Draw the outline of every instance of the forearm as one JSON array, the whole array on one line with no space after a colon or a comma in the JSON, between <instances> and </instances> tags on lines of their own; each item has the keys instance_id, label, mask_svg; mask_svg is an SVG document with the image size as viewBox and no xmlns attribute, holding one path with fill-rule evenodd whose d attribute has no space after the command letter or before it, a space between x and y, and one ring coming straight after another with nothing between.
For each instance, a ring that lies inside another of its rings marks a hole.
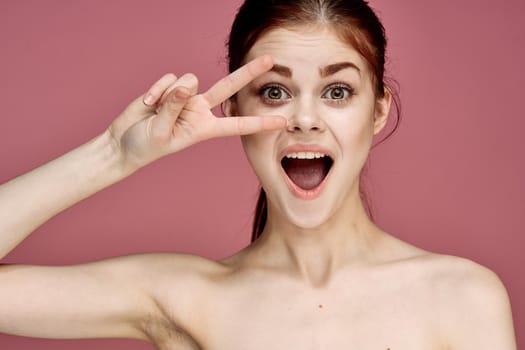
<instances>
[{"instance_id":1,"label":"forearm","mask_svg":"<svg viewBox=\"0 0 525 350\"><path fill-rule=\"evenodd\" d=\"M131 171L124 171L121 162L117 148L109 133L106 132L60 157L10 181L0 186L0 258L4 256L31 233L36 228L58 213L78 202L128 175Z\"/></svg>"}]
</instances>

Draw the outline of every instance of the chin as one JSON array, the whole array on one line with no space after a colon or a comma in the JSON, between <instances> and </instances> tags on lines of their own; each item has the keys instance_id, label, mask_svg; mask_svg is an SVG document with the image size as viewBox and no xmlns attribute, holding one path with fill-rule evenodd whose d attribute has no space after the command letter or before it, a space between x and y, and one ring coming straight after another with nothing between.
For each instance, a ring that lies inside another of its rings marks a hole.
<instances>
[{"instance_id":1,"label":"chin","mask_svg":"<svg viewBox=\"0 0 525 350\"><path fill-rule=\"evenodd\" d=\"M300 203L283 203L269 210L269 216L283 221L285 226L289 225L300 229L311 230L322 227L332 220L334 215L333 210L333 205L331 206L321 201L308 201Z\"/></svg>"},{"instance_id":2,"label":"chin","mask_svg":"<svg viewBox=\"0 0 525 350\"><path fill-rule=\"evenodd\" d=\"M290 220L293 225L300 229L309 230L314 230L322 227L328 220L327 218L319 217L310 217L306 218L302 217L304 218L294 218Z\"/></svg>"}]
</instances>

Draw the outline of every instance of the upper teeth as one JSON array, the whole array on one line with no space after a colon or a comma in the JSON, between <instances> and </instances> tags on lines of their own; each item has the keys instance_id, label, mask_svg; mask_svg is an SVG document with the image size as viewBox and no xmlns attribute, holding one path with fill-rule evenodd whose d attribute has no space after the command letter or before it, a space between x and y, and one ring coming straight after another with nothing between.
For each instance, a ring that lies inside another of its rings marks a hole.
<instances>
[{"instance_id":1,"label":"upper teeth","mask_svg":"<svg viewBox=\"0 0 525 350\"><path fill-rule=\"evenodd\" d=\"M286 157L287 158L308 159L311 159L324 157L327 155L317 152L294 152L289 154L287 154Z\"/></svg>"}]
</instances>

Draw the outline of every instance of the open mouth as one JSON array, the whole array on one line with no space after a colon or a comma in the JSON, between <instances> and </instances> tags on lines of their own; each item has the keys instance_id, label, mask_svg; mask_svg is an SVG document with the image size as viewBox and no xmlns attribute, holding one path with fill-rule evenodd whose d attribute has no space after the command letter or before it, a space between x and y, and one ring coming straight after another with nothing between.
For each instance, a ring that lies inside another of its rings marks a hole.
<instances>
[{"instance_id":1,"label":"open mouth","mask_svg":"<svg viewBox=\"0 0 525 350\"><path fill-rule=\"evenodd\" d=\"M323 181L329 172L333 164L333 159L329 156L321 153L313 152L296 152L286 155L281 161L282 167L289 178L295 185L304 190L312 190L318 187Z\"/></svg>"}]
</instances>

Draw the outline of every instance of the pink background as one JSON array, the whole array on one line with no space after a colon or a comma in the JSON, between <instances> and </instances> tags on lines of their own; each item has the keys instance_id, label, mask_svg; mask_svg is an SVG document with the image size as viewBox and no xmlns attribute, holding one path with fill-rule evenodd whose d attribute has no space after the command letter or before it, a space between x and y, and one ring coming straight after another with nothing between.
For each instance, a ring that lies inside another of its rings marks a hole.
<instances>
[{"instance_id":1,"label":"pink background","mask_svg":"<svg viewBox=\"0 0 525 350\"><path fill-rule=\"evenodd\" d=\"M379 11L390 38L390 73L400 82L404 118L397 134L372 152L369 182L378 224L396 236L428 250L470 258L498 272L510 294L519 343L525 346L525 283L523 277L525 190L523 87L525 54L525 3L521 0L492 1L464 0L444 1L376 0L371 3ZM5 181L59 155L99 134L132 98L140 94L163 73L171 71L179 75L190 70L199 76L203 90L226 72L223 46L235 11L241 0L145 1L4 0L0 2L0 93L2 110L0 134L0 183ZM182 251L217 258L233 253L248 243L252 211L258 183L246 162L237 137L206 142L155 163L118 184L95 195L49 221L10 254L3 263L71 264L123 254L150 251ZM151 349L146 343L124 340L42 340L0 335L0 349Z\"/></svg>"}]
</instances>

